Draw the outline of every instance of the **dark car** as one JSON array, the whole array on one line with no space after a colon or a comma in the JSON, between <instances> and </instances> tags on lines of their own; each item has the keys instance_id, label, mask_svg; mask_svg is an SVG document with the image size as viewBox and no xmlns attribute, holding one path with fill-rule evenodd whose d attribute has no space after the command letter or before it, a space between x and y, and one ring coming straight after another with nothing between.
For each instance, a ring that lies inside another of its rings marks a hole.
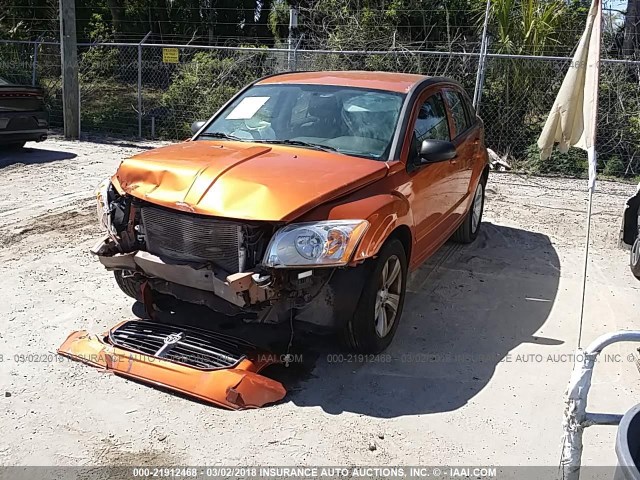
<instances>
[{"instance_id":1,"label":"dark car","mask_svg":"<svg viewBox=\"0 0 640 480\"><path fill-rule=\"evenodd\" d=\"M640 183L636 194L627 200L626 207L623 216L623 222L621 236L622 243L631 247L630 260L630 267L633 274L640 280Z\"/></svg>"},{"instance_id":2,"label":"dark car","mask_svg":"<svg viewBox=\"0 0 640 480\"><path fill-rule=\"evenodd\" d=\"M48 130L48 116L44 102L42 88L12 84L0 77L0 148L21 148L28 141L42 141L47 138Z\"/></svg>"}]
</instances>

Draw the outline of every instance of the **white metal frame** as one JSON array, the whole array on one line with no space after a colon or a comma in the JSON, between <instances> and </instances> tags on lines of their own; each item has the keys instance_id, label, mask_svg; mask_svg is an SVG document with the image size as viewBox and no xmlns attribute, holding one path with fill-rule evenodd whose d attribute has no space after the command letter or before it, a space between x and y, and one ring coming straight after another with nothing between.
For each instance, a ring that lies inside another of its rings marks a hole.
<instances>
[{"instance_id":1,"label":"white metal frame","mask_svg":"<svg viewBox=\"0 0 640 480\"><path fill-rule=\"evenodd\" d=\"M640 331L632 330L624 331L624 330L603 335L599 337L584 349L578 349L570 381L567 390L567 395L563 423L562 455L560 464L562 471L562 480L578 480L580 476L581 457L583 448L582 437L585 428L594 425L618 425L623 415L613 414L602 414L586 412L587 400L596 359L603 349L612 344L622 342L640 342Z\"/></svg>"}]
</instances>

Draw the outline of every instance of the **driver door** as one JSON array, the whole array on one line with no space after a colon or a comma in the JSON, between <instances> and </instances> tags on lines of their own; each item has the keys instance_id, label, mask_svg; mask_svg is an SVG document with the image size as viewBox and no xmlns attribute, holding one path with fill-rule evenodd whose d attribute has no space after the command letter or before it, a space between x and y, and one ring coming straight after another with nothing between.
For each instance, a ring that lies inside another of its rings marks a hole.
<instances>
[{"instance_id":1,"label":"driver door","mask_svg":"<svg viewBox=\"0 0 640 480\"><path fill-rule=\"evenodd\" d=\"M450 233L452 218L451 214L456 205L456 188L457 159L425 164L421 164L419 150L422 141L426 139L451 141L451 126L442 92L438 89L428 89L416 103L412 117L412 138L407 161L414 196L412 204L415 225L417 253L419 261L432 253Z\"/></svg>"}]
</instances>

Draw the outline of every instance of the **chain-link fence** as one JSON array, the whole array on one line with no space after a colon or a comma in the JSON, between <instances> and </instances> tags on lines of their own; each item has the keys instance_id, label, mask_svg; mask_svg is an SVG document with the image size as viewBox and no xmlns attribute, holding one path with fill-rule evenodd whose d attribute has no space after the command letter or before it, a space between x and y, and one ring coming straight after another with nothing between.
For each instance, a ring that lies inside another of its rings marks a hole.
<instances>
[{"instance_id":1,"label":"chain-link fence","mask_svg":"<svg viewBox=\"0 0 640 480\"><path fill-rule=\"evenodd\" d=\"M463 84L470 94L474 92L480 57L478 53L460 53L413 51L356 51L302 50L150 44L103 43L99 44L80 44L78 57L81 95L81 123L83 131L125 136L179 140L189 136L191 122L208 118L237 91L251 81L266 75L291 70L357 70L405 72L452 77ZM484 120L488 147L518 168L537 173L559 172L581 174L586 171L586 154L573 148L566 154L555 154L549 161L541 162L535 143L571 60L567 57L545 57L487 54L479 113ZM605 174L616 176L634 176L640 173L640 62L603 59L601 68L598 137L599 165ZM62 126L59 44L51 42L0 42L0 76L12 81L30 84L34 82L45 89L52 127Z\"/></svg>"}]
</instances>

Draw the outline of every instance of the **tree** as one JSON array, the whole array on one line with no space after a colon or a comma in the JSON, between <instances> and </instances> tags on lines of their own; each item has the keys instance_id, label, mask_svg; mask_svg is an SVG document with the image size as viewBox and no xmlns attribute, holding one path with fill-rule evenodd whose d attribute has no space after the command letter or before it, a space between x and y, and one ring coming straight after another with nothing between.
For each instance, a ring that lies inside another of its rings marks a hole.
<instances>
[{"instance_id":1,"label":"tree","mask_svg":"<svg viewBox=\"0 0 640 480\"><path fill-rule=\"evenodd\" d=\"M638 48L639 43L638 39L640 34L640 0L628 0L624 24L623 55L629 57L634 56Z\"/></svg>"}]
</instances>

